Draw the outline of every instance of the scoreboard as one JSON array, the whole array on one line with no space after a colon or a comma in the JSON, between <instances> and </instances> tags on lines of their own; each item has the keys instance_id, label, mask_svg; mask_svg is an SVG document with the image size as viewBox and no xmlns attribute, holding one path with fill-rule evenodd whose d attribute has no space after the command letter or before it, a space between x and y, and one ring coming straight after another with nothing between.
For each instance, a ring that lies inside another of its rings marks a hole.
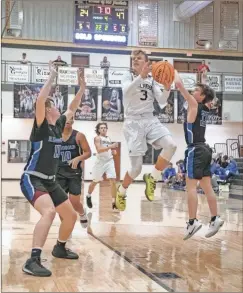
<instances>
[{"instance_id":1,"label":"scoreboard","mask_svg":"<svg viewBox=\"0 0 243 293\"><path fill-rule=\"evenodd\" d=\"M95 43L112 44L127 45L128 27L128 1L100 1L101 4L90 4L93 2L99 2L99 1L75 1L75 22L74 41L78 43ZM125 6L121 6L122 3ZM108 3L113 5L106 4Z\"/></svg>"}]
</instances>

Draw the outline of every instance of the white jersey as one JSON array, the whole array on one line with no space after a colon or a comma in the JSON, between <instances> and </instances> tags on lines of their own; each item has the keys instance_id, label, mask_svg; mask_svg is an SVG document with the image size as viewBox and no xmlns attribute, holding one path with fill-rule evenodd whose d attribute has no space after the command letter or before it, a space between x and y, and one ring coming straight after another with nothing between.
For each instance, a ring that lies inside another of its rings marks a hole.
<instances>
[{"instance_id":1,"label":"white jersey","mask_svg":"<svg viewBox=\"0 0 243 293\"><path fill-rule=\"evenodd\" d=\"M108 151L100 153L96 153L98 154L96 156L98 160L107 161L108 161L113 158L112 151L109 149ZM100 143L101 147L107 147L111 145L112 143L109 137L107 136L103 137L105 136L99 136L100 138Z\"/></svg>"},{"instance_id":2,"label":"white jersey","mask_svg":"<svg viewBox=\"0 0 243 293\"><path fill-rule=\"evenodd\" d=\"M135 78L132 74L127 76L123 82L123 95L124 113L127 118L138 115L147 114L153 114L154 108L154 99L158 99L157 100L159 104L165 104L169 96L170 92L165 90L162 92L158 84L153 80L152 76L148 76L145 80L140 75Z\"/></svg>"}]
</instances>

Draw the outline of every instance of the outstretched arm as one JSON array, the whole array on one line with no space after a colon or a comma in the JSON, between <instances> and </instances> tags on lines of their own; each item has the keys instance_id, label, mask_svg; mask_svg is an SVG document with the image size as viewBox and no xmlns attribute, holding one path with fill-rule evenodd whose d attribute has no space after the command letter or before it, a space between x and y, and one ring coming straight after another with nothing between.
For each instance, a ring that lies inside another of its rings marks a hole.
<instances>
[{"instance_id":1,"label":"outstretched arm","mask_svg":"<svg viewBox=\"0 0 243 293\"><path fill-rule=\"evenodd\" d=\"M109 146L105 147L101 146L101 140L99 136L97 136L96 138L95 136L94 143L98 154L99 153L106 152L111 149L114 149L118 147L118 144L116 143L114 143Z\"/></svg>"},{"instance_id":2,"label":"outstretched arm","mask_svg":"<svg viewBox=\"0 0 243 293\"><path fill-rule=\"evenodd\" d=\"M36 101L36 114L35 112L37 126L40 127L43 122L45 118L45 103L47 99L51 89L53 83L57 75L57 72L51 61L49 63L50 74L47 80L44 85L41 89Z\"/></svg>"},{"instance_id":3,"label":"outstretched arm","mask_svg":"<svg viewBox=\"0 0 243 293\"><path fill-rule=\"evenodd\" d=\"M81 76L81 74L82 73L78 72L78 76L79 84L80 88L75 97L72 101L67 110L64 114L67 118L68 121L71 117L73 117L76 111L79 107L81 100L85 90L86 84L84 80Z\"/></svg>"},{"instance_id":4,"label":"outstretched arm","mask_svg":"<svg viewBox=\"0 0 243 293\"><path fill-rule=\"evenodd\" d=\"M194 97L186 90L182 81L177 71L175 73L175 84L177 88L180 92L184 98L188 103L188 109L187 118L187 122L192 123L195 121L197 115L198 107L198 103Z\"/></svg>"}]
</instances>

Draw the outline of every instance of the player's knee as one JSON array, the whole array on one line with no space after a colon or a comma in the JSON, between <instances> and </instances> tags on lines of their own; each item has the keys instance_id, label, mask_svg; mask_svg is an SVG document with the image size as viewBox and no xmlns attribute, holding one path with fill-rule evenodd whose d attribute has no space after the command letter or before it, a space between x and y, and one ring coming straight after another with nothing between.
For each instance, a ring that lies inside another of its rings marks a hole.
<instances>
[{"instance_id":1,"label":"player's knee","mask_svg":"<svg viewBox=\"0 0 243 293\"><path fill-rule=\"evenodd\" d=\"M134 179L141 173L142 169L142 165L138 165L140 166L133 166L129 172L128 173L131 178Z\"/></svg>"},{"instance_id":2,"label":"player's knee","mask_svg":"<svg viewBox=\"0 0 243 293\"><path fill-rule=\"evenodd\" d=\"M162 157L169 162L170 162L176 151L177 147L174 141L172 140L168 142L161 152L160 156Z\"/></svg>"},{"instance_id":3,"label":"player's knee","mask_svg":"<svg viewBox=\"0 0 243 293\"><path fill-rule=\"evenodd\" d=\"M116 185L116 179L112 178L113 179L109 179L111 185Z\"/></svg>"},{"instance_id":4,"label":"player's knee","mask_svg":"<svg viewBox=\"0 0 243 293\"><path fill-rule=\"evenodd\" d=\"M54 207L49 207L51 208L47 208L44 213L43 216L44 217L48 219L49 221L53 221L55 217L56 213L56 211Z\"/></svg>"}]
</instances>

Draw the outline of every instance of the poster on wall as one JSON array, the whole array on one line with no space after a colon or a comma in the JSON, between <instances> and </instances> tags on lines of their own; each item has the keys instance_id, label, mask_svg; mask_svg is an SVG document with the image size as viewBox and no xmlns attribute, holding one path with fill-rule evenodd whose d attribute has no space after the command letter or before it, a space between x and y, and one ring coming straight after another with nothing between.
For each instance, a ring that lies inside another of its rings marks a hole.
<instances>
[{"instance_id":1,"label":"poster on wall","mask_svg":"<svg viewBox=\"0 0 243 293\"><path fill-rule=\"evenodd\" d=\"M123 121L124 119L123 97L122 89L120 88L104 87L102 90L102 121Z\"/></svg>"},{"instance_id":2,"label":"poster on wall","mask_svg":"<svg viewBox=\"0 0 243 293\"><path fill-rule=\"evenodd\" d=\"M221 79L221 75L209 74L207 74L207 77L206 84L211 87L211 88L217 92L220 92L221 90L221 84L222 80Z\"/></svg>"},{"instance_id":3,"label":"poster on wall","mask_svg":"<svg viewBox=\"0 0 243 293\"><path fill-rule=\"evenodd\" d=\"M140 46L151 46L156 47L158 44L158 1L156 0L139 0L138 3L138 41Z\"/></svg>"},{"instance_id":4,"label":"poster on wall","mask_svg":"<svg viewBox=\"0 0 243 293\"><path fill-rule=\"evenodd\" d=\"M81 100L80 107L79 105L78 109L75 114L75 120L86 121L97 121L97 116L98 96L98 87L87 87ZM79 89L79 87L76 87L75 90L75 95Z\"/></svg>"},{"instance_id":5,"label":"poster on wall","mask_svg":"<svg viewBox=\"0 0 243 293\"><path fill-rule=\"evenodd\" d=\"M207 124L222 125L222 106L223 98L222 100L223 95L222 92L220 93L216 93L216 95L213 101L212 102L211 108L209 112L209 114L207 118Z\"/></svg>"},{"instance_id":6,"label":"poster on wall","mask_svg":"<svg viewBox=\"0 0 243 293\"><path fill-rule=\"evenodd\" d=\"M27 163L30 154L31 146L31 142L28 140L8 140L8 163Z\"/></svg>"},{"instance_id":7,"label":"poster on wall","mask_svg":"<svg viewBox=\"0 0 243 293\"><path fill-rule=\"evenodd\" d=\"M122 82L124 79L126 75L127 77L128 71L122 70L121 70L109 70L108 86L109 85L111 87L120 87L122 86Z\"/></svg>"},{"instance_id":8,"label":"poster on wall","mask_svg":"<svg viewBox=\"0 0 243 293\"><path fill-rule=\"evenodd\" d=\"M182 80L182 81L184 85L187 90L194 90L195 88L196 83L197 85L197 74L195 73L184 73L180 72L179 75Z\"/></svg>"},{"instance_id":9,"label":"poster on wall","mask_svg":"<svg viewBox=\"0 0 243 293\"><path fill-rule=\"evenodd\" d=\"M92 86L103 87L104 83L104 70L102 69L97 69L85 68L84 70L84 74L85 78L86 86Z\"/></svg>"},{"instance_id":10,"label":"poster on wall","mask_svg":"<svg viewBox=\"0 0 243 293\"><path fill-rule=\"evenodd\" d=\"M44 66L40 65L42 66L34 66L33 71L33 77L32 79L33 83L41 83L41 84L45 83L49 76L50 72L49 68L48 66Z\"/></svg>"},{"instance_id":11,"label":"poster on wall","mask_svg":"<svg viewBox=\"0 0 243 293\"><path fill-rule=\"evenodd\" d=\"M27 65L17 65L7 64L7 81L10 82L28 83L29 81L29 66Z\"/></svg>"},{"instance_id":12,"label":"poster on wall","mask_svg":"<svg viewBox=\"0 0 243 293\"><path fill-rule=\"evenodd\" d=\"M58 76L57 83L60 85L66 85L73 86L78 85L78 68L74 67L70 67L60 66L58 68Z\"/></svg>"},{"instance_id":13,"label":"poster on wall","mask_svg":"<svg viewBox=\"0 0 243 293\"><path fill-rule=\"evenodd\" d=\"M34 118L34 105L41 89L42 85L38 84L14 84L14 118ZM67 109L68 97L68 86L61 86L57 85L52 88L49 95L51 96L55 105L61 113Z\"/></svg>"},{"instance_id":14,"label":"poster on wall","mask_svg":"<svg viewBox=\"0 0 243 293\"><path fill-rule=\"evenodd\" d=\"M242 76L224 76L224 91L227 92L235 92L242 93Z\"/></svg>"},{"instance_id":15,"label":"poster on wall","mask_svg":"<svg viewBox=\"0 0 243 293\"><path fill-rule=\"evenodd\" d=\"M158 103L158 102L155 98L154 105L154 115L157 116L161 123L174 123L174 98L175 92L173 91L171 91L169 98L168 98L166 103L163 105Z\"/></svg>"}]
</instances>

